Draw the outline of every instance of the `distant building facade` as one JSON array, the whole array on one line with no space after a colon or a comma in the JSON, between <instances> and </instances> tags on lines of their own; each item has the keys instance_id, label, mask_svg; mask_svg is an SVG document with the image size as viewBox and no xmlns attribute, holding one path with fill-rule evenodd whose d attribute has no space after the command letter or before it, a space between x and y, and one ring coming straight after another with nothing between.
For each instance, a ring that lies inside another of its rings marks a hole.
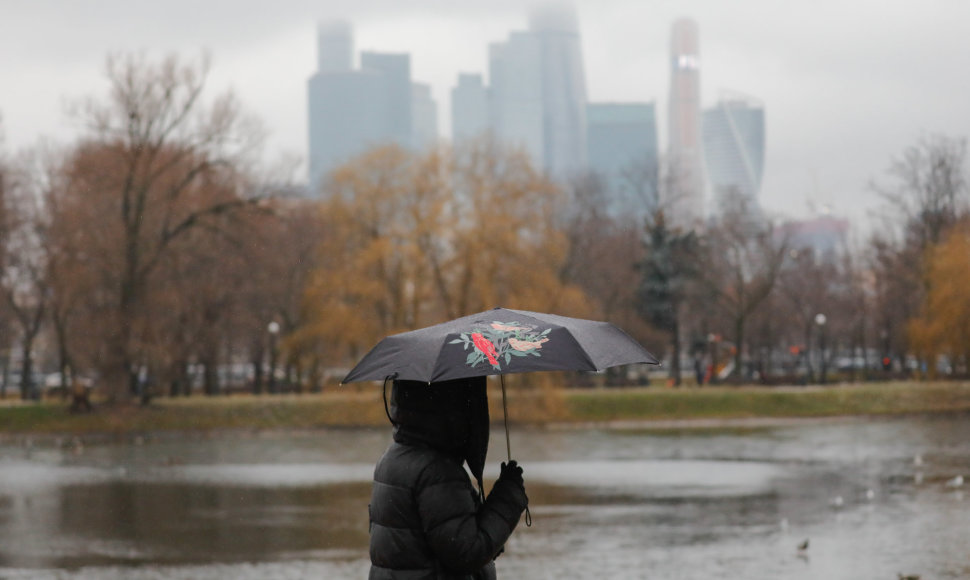
<instances>
[{"instance_id":1,"label":"distant building facade","mask_svg":"<svg viewBox=\"0 0 970 580\"><path fill-rule=\"evenodd\" d=\"M545 5L533 10L530 19L530 32L538 38L541 52L541 65L545 168L554 177L567 178L585 173L587 164L586 113L587 99L586 84L577 14L572 5Z\"/></svg>"},{"instance_id":2,"label":"distant building facade","mask_svg":"<svg viewBox=\"0 0 970 580\"><path fill-rule=\"evenodd\" d=\"M659 182L659 162L655 105L651 103L590 103L587 107L587 154L589 170L606 188L608 213L615 216L628 215L640 218L656 208Z\"/></svg>"},{"instance_id":3,"label":"distant building facade","mask_svg":"<svg viewBox=\"0 0 970 580\"><path fill-rule=\"evenodd\" d=\"M493 136L500 143L527 152L538 167L545 167L544 123L541 44L535 35L525 32L512 32L506 42L491 44L489 48L489 120Z\"/></svg>"},{"instance_id":4,"label":"distant building facade","mask_svg":"<svg viewBox=\"0 0 970 580\"><path fill-rule=\"evenodd\" d=\"M765 118L763 105L756 100L736 95L723 97L713 108L705 110L703 116L703 131L704 157L711 194L712 210L720 210L723 203L731 203L733 196L743 196L749 208L759 208L758 197L763 176L765 153Z\"/></svg>"},{"instance_id":5,"label":"distant building facade","mask_svg":"<svg viewBox=\"0 0 970 580\"><path fill-rule=\"evenodd\" d=\"M353 36L351 26L343 21L318 25L318 69L308 81L308 119L309 123L308 178L311 193L316 193L323 178L336 167L371 147L395 142L404 147L423 146L437 138L436 106L426 85L416 87L411 81L410 55L367 52L361 54L359 70L353 68Z\"/></svg>"},{"instance_id":6,"label":"distant building facade","mask_svg":"<svg viewBox=\"0 0 970 580\"><path fill-rule=\"evenodd\" d=\"M536 166L556 178L567 178L585 173L587 165L586 85L577 17L572 5L548 5L531 12L528 31L513 31L505 41L490 44L488 54L488 86L478 84L481 76L460 74L458 86L453 90L452 110L454 139L463 139L475 134L488 133L501 144L526 151ZM487 102L487 117L483 128L480 103L483 95Z\"/></svg>"},{"instance_id":7,"label":"distant building facade","mask_svg":"<svg viewBox=\"0 0 970 580\"><path fill-rule=\"evenodd\" d=\"M836 217L827 211L813 218L785 222L779 229L779 235L783 235L786 239L789 247L796 251L802 251L807 250L813 252L815 259L821 262L826 261L831 262L847 251L850 228L850 223L848 219Z\"/></svg>"},{"instance_id":8,"label":"distant building facade","mask_svg":"<svg viewBox=\"0 0 970 580\"><path fill-rule=\"evenodd\" d=\"M670 62L671 70L668 112L668 125L669 169L673 174L670 191L665 192L670 197L664 201L665 208L670 212L671 221L677 225L690 226L702 220L705 215L704 192L704 164L701 135L699 29L695 20L681 19L673 23L670 48Z\"/></svg>"},{"instance_id":9,"label":"distant building facade","mask_svg":"<svg viewBox=\"0 0 970 580\"><path fill-rule=\"evenodd\" d=\"M451 122L452 140L456 143L479 136L490 131L489 114L489 95L481 74L466 74L459 74L457 86L451 90Z\"/></svg>"},{"instance_id":10,"label":"distant building facade","mask_svg":"<svg viewBox=\"0 0 970 580\"><path fill-rule=\"evenodd\" d=\"M411 97L412 149L421 150L431 147L437 142L439 135L437 117L438 113L437 105L432 96L430 85L423 83L413 83L411 87L412 93Z\"/></svg>"}]
</instances>

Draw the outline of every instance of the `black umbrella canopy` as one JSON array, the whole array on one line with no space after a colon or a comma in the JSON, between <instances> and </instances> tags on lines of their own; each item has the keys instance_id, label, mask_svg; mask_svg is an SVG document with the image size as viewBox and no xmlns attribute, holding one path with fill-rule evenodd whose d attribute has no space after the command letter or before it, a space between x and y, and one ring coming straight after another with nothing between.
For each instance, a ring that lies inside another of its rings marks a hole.
<instances>
[{"instance_id":1,"label":"black umbrella canopy","mask_svg":"<svg viewBox=\"0 0 970 580\"><path fill-rule=\"evenodd\" d=\"M381 340L343 379L343 383L372 380L396 379L435 382L477 376L553 370L598 371L611 367L629 364L659 364L658 360L625 332L610 323L525 311L497 308L424 328L390 336Z\"/></svg>"}]
</instances>

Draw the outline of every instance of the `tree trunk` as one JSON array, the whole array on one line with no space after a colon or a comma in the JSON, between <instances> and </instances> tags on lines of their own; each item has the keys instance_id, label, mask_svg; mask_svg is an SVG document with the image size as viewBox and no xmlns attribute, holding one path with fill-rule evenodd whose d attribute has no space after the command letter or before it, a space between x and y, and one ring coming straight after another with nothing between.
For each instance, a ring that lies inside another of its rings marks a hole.
<instances>
[{"instance_id":1,"label":"tree trunk","mask_svg":"<svg viewBox=\"0 0 970 580\"><path fill-rule=\"evenodd\" d=\"M741 383L744 379L743 366L743 347L744 339L745 321L743 316L738 316L735 320L735 337L734 370L737 374L736 383Z\"/></svg>"},{"instance_id":2,"label":"tree trunk","mask_svg":"<svg viewBox=\"0 0 970 580\"><path fill-rule=\"evenodd\" d=\"M33 379L33 359L32 348L33 336L24 336L23 354L21 368L21 400L33 400L39 398L36 386Z\"/></svg>"}]
</instances>

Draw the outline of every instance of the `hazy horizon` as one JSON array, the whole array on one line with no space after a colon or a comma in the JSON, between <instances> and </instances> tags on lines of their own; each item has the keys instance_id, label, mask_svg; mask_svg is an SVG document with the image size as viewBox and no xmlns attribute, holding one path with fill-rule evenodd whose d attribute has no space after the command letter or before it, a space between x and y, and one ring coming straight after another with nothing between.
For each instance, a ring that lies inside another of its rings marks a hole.
<instances>
[{"instance_id":1,"label":"hazy horizon","mask_svg":"<svg viewBox=\"0 0 970 580\"><path fill-rule=\"evenodd\" d=\"M590 102L655 102L661 149L665 148L670 26L680 16L696 20L700 31L702 104L711 107L724 89L751 95L765 103L767 144L761 203L769 212L798 217L809 215L808 204L832 206L835 214L859 221L880 202L866 185L884 174L894 157L926 135L970 136L970 89L960 72L970 69L970 37L963 32L970 19L970 2L936 1L776 3L765 0L748 0L728 5L715 0L639 2L578 0L574 4L578 13ZM10 57L0 69L0 112L7 153L33 145L42 137L68 143L78 132L64 113L64 104L88 96L105 96L104 62L109 53L146 51L152 58L175 52L187 60L211 53L210 95L232 88L248 111L262 120L270 133L265 152L270 160L284 153L307 159L306 83L316 68L316 23L341 17L353 23L356 55L363 50L411 53L413 80L430 84L438 107L440 133L448 135L450 115L449 93L461 71L487 75L487 46L527 27L529 5L511 0L454 2L418 0L404 4L392 0L332 1L284 0L275 3L177 0L164 4L110 0L84 4L61 0L39 0L29 3L3 2L0 47Z\"/></svg>"}]
</instances>

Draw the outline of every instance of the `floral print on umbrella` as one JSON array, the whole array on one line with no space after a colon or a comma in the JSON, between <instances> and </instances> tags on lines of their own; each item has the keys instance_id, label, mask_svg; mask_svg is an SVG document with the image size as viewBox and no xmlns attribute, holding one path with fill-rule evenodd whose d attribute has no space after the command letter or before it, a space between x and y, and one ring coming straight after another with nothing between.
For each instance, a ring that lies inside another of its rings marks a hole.
<instances>
[{"instance_id":1,"label":"floral print on umbrella","mask_svg":"<svg viewBox=\"0 0 970 580\"><path fill-rule=\"evenodd\" d=\"M517 322L502 322L496 321L489 324L484 323L476 325L470 332L463 333L449 344L462 344L465 350L470 350L465 363L473 368L486 363L496 370L502 371L510 366L515 357L540 356L543 344L549 341L548 335L551 328L539 331L533 326L521 324Z\"/></svg>"}]
</instances>

